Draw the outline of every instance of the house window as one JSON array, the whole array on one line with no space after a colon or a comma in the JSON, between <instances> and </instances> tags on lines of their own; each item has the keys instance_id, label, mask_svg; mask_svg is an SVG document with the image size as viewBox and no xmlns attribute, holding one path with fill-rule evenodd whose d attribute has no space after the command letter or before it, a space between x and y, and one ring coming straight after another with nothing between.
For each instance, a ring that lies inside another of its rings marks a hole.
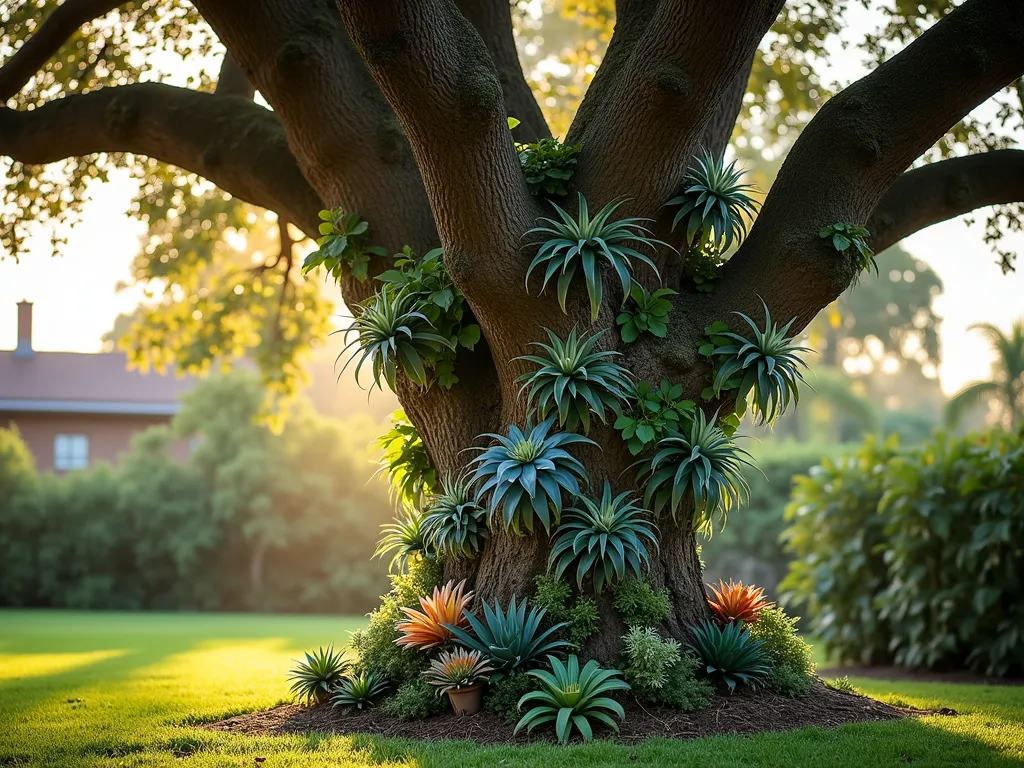
<instances>
[{"instance_id":1,"label":"house window","mask_svg":"<svg viewBox=\"0 0 1024 768\"><path fill-rule=\"evenodd\" d=\"M64 471L69 470L83 469L88 466L89 458L89 444L87 435L80 435L58 434L55 439L54 452L54 465L55 469Z\"/></svg>"}]
</instances>

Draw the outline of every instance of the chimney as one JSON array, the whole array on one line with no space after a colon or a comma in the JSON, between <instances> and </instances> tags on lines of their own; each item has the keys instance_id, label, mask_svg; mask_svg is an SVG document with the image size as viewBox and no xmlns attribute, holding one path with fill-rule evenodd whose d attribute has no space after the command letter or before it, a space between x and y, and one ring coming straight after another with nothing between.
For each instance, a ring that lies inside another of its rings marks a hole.
<instances>
[{"instance_id":1,"label":"chimney","mask_svg":"<svg viewBox=\"0 0 1024 768\"><path fill-rule=\"evenodd\" d=\"M34 356L34 351L32 347L32 325L33 303L26 301L22 301L17 304L18 310L18 331L17 346L14 352L14 357L20 357L29 358Z\"/></svg>"}]
</instances>

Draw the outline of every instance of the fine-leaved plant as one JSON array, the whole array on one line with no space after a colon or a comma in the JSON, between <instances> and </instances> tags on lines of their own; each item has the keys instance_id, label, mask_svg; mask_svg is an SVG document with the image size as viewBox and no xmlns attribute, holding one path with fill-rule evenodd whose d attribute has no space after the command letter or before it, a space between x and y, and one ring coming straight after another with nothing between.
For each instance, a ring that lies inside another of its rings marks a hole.
<instances>
[{"instance_id":1,"label":"fine-leaved plant","mask_svg":"<svg viewBox=\"0 0 1024 768\"><path fill-rule=\"evenodd\" d=\"M382 535L372 557L383 558L389 554L393 555L388 566L390 570L404 570L411 559L416 556L433 557L433 547L427 539L423 525L423 515L411 506L406 506L400 514L389 524L381 525Z\"/></svg>"},{"instance_id":2,"label":"fine-leaved plant","mask_svg":"<svg viewBox=\"0 0 1024 768\"><path fill-rule=\"evenodd\" d=\"M681 660L680 644L672 639L665 640L651 627L633 626L622 639L626 665L624 671L625 677L637 695L641 696L663 688L668 681L668 675L671 668Z\"/></svg>"},{"instance_id":3,"label":"fine-leaved plant","mask_svg":"<svg viewBox=\"0 0 1024 768\"><path fill-rule=\"evenodd\" d=\"M746 223L743 216L753 217L757 210L757 203L751 195L753 186L741 183L742 172L736 169L735 162L725 163L724 158L717 158L706 152L697 158L694 165L687 174L681 194L668 202L668 206L679 206L672 221L673 229L684 223L686 243L691 247L706 241L719 251L727 250L734 242L739 243L746 234Z\"/></svg>"},{"instance_id":4,"label":"fine-leaved plant","mask_svg":"<svg viewBox=\"0 0 1024 768\"><path fill-rule=\"evenodd\" d=\"M647 581L627 580L613 586L613 605L618 615L626 626L657 627L669 617L669 595L667 589L654 589Z\"/></svg>"}]
</instances>

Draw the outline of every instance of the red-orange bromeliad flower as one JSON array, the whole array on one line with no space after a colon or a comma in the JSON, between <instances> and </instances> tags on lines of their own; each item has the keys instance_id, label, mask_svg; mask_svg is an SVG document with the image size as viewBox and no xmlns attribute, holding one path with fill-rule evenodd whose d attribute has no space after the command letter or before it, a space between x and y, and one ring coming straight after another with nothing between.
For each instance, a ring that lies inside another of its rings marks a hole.
<instances>
[{"instance_id":1,"label":"red-orange bromeliad flower","mask_svg":"<svg viewBox=\"0 0 1024 768\"><path fill-rule=\"evenodd\" d=\"M419 598L423 611L402 607L402 612L406 614L408 620L397 623L395 628L404 635L394 641L397 645L423 650L441 646L452 637L451 631L444 626L445 624L461 627L469 626L463 612L470 604L473 598L473 592L463 594L465 579L456 585L451 580L441 588L435 588L432 596Z\"/></svg>"},{"instance_id":2,"label":"red-orange bromeliad flower","mask_svg":"<svg viewBox=\"0 0 1024 768\"><path fill-rule=\"evenodd\" d=\"M756 621L758 612L772 603L765 598L763 589L752 585L746 586L741 582L735 583L731 580L727 585L721 579L718 588L708 583L708 587L714 595L714 599L709 598L709 604L719 622L725 624L741 621L745 623L751 623Z\"/></svg>"}]
</instances>

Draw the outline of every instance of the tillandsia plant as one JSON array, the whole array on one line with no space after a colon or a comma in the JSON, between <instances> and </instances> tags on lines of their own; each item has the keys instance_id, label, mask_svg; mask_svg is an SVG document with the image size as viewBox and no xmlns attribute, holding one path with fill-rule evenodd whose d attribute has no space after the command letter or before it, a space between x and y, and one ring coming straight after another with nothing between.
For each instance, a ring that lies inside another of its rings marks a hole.
<instances>
[{"instance_id":1,"label":"tillandsia plant","mask_svg":"<svg viewBox=\"0 0 1024 768\"><path fill-rule=\"evenodd\" d=\"M645 449L670 433L685 427L694 418L695 406L694 401L681 399L683 391L682 385L674 385L663 379L657 389L647 382L638 382L629 394L631 407L618 416L614 424L615 429L619 430L632 455L637 455Z\"/></svg>"},{"instance_id":2,"label":"tillandsia plant","mask_svg":"<svg viewBox=\"0 0 1024 768\"><path fill-rule=\"evenodd\" d=\"M729 511L750 493L742 474L742 466L752 464L752 458L717 426L713 417L709 422L702 410L697 409L695 417L681 432L664 437L658 442L653 455L636 463L641 469L637 479L645 483L644 505L656 513L668 509L674 516L684 503L692 503L696 511L693 524L697 530L711 532L713 513L719 512L723 521Z\"/></svg>"},{"instance_id":3,"label":"tillandsia plant","mask_svg":"<svg viewBox=\"0 0 1024 768\"><path fill-rule=\"evenodd\" d=\"M757 212L757 204L750 193L754 190L751 185L741 183L742 171L736 170L735 161L725 165L724 158L716 158L708 153L703 153L687 174L681 194L667 202L668 206L679 206L672 221L672 229L685 221L685 235L687 244L691 247L707 241L718 251L727 250L735 240L737 244L747 235L744 214L752 218Z\"/></svg>"},{"instance_id":4,"label":"tillandsia plant","mask_svg":"<svg viewBox=\"0 0 1024 768\"><path fill-rule=\"evenodd\" d=\"M437 485L437 473L417 429L408 419L403 410L395 410L391 416L392 426L386 433L377 439L377 445L383 450L380 466L373 476L387 473L391 498L417 507L424 497L434 493Z\"/></svg>"},{"instance_id":5,"label":"tillandsia plant","mask_svg":"<svg viewBox=\"0 0 1024 768\"><path fill-rule=\"evenodd\" d=\"M633 218L610 220L612 215L623 201L609 203L591 218L585 197L579 192L577 219L552 202L560 221L544 217L539 220L546 224L529 230L523 236L539 235L546 236L528 269L525 279L528 286L530 276L537 267L544 266L543 291L551 279L557 275L557 295L561 308L565 313L568 288L578 268L583 270L590 303L592 320L596 321L603 296L603 286L600 265L601 260L607 261L619 278L623 296L628 294L632 280L633 259L646 264L658 275L657 268L649 257L627 244L631 242L653 250L660 245L671 246L653 237L649 229L642 225L649 219Z\"/></svg>"},{"instance_id":6,"label":"tillandsia plant","mask_svg":"<svg viewBox=\"0 0 1024 768\"><path fill-rule=\"evenodd\" d=\"M623 581L630 575L639 580L642 576L642 568L649 564L648 545L657 550L656 526L648 520L646 511L637 506L631 492L627 491L614 496L610 485L606 480L599 502L582 495L578 500L579 504L568 509L553 538L548 564L557 579L575 563L577 583L581 589L586 576L591 574L595 592L600 593L604 586Z\"/></svg>"},{"instance_id":7,"label":"tillandsia plant","mask_svg":"<svg viewBox=\"0 0 1024 768\"><path fill-rule=\"evenodd\" d=\"M536 702L515 726L514 735L524 728L529 732L539 725L554 722L558 741L566 744L574 726L586 742L593 739L591 720L602 722L618 732L618 725L610 715L615 714L620 720L626 718L622 706L608 695L614 692L631 689L629 685L618 677L622 674L616 669L602 669L596 660L589 660L581 670L578 656L570 655L565 663L553 656L548 657L551 670L532 670L528 673L540 682L541 689L527 693L520 700L518 706L520 711L525 703Z\"/></svg>"},{"instance_id":8,"label":"tillandsia plant","mask_svg":"<svg viewBox=\"0 0 1024 768\"><path fill-rule=\"evenodd\" d=\"M760 611L773 604L765 597L763 588L731 581L727 584L721 579L717 588L710 584L706 585L714 595L707 600L717 620L721 623L730 623L741 622L748 624L755 622Z\"/></svg>"},{"instance_id":9,"label":"tillandsia plant","mask_svg":"<svg viewBox=\"0 0 1024 768\"><path fill-rule=\"evenodd\" d=\"M437 334L447 339L450 345L441 348L427 363L439 385L449 390L458 380L455 371L455 360L458 347L472 350L482 337L480 327L473 320L464 296L455 286L444 264L442 249L433 249L420 258L406 245L401 253L395 255L394 268L378 275L377 279L394 289L398 294L411 297L417 310L423 314Z\"/></svg>"},{"instance_id":10,"label":"tillandsia plant","mask_svg":"<svg viewBox=\"0 0 1024 768\"><path fill-rule=\"evenodd\" d=\"M541 631L546 611L535 606L527 613L527 602L524 598L519 603L514 595L504 611L496 600L493 606L483 602L483 619L466 612L464 625L452 625L448 627L455 639L468 649L477 651L484 656L495 669L495 680L513 671L531 666L543 654L551 653L570 644L565 640L557 639L556 634L567 625L563 621Z\"/></svg>"},{"instance_id":11,"label":"tillandsia plant","mask_svg":"<svg viewBox=\"0 0 1024 768\"><path fill-rule=\"evenodd\" d=\"M326 648L320 647L316 652L305 652L305 660L296 660L296 666L288 673L291 684L290 691L305 703L323 703L349 670L350 663L343 654L335 651L331 645Z\"/></svg>"},{"instance_id":12,"label":"tillandsia plant","mask_svg":"<svg viewBox=\"0 0 1024 768\"><path fill-rule=\"evenodd\" d=\"M715 340L723 340L725 344L708 343L701 346L698 352L711 358L715 365L712 388L715 398L725 391L735 391L737 404L745 404L749 399L759 424L773 424L792 402L795 406L799 401L799 384L804 381L801 368L808 367L799 355L811 349L794 343L794 338L788 335L795 318L780 329L773 321L767 306L763 304L765 316L764 329L760 328L750 317L742 313L735 313L750 327L752 334L749 338L726 329L715 336Z\"/></svg>"},{"instance_id":13,"label":"tillandsia plant","mask_svg":"<svg viewBox=\"0 0 1024 768\"><path fill-rule=\"evenodd\" d=\"M531 194L536 195L543 193L556 196L564 196L568 194L566 183L573 174L582 145L564 144L556 138L544 138L537 142L516 145L524 176Z\"/></svg>"},{"instance_id":14,"label":"tillandsia plant","mask_svg":"<svg viewBox=\"0 0 1024 768\"><path fill-rule=\"evenodd\" d=\"M471 558L478 554L489 534L487 523L488 511L480 502L474 488L474 481L470 472L443 478L440 492L429 497L426 504L423 526L427 538L437 552L455 558Z\"/></svg>"},{"instance_id":15,"label":"tillandsia plant","mask_svg":"<svg viewBox=\"0 0 1024 768\"><path fill-rule=\"evenodd\" d=\"M382 247L369 245L369 223L353 212L347 212L340 208L329 210L320 210L319 215L320 220L319 229L320 236L317 240L318 249L308 254L302 266L302 273L307 274L321 265L336 282L341 278L346 267L356 279L362 282L368 278L368 266L372 256L383 256L387 253Z\"/></svg>"},{"instance_id":16,"label":"tillandsia plant","mask_svg":"<svg viewBox=\"0 0 1024 768\"><path fill-rule=\"evenodd\" d=\"M664 339L668 331L667 321L672 305L667 297L677 295L677 291L667 288L662 288L649 292L641 285L634 281L616 321L619 326L622 340L626 343L631 343L645 332Z\"/></svg>"},{"instance_id":17,"label":"tillandsia plant","mask_svg":"<svg viewBox=\"0 0 1024 768\"><path fill-rule=\"evenodd\" d=\"M497 441L497 445L479 449L483 452L470 463L475 464L474 481L481 483L479 490L481 495L489 493L488 511L491 515L501 506L505 527L518 534L524 529L532 533L535 519L549 532L552 520L557 523L561 516L563 490L578 496L586 477L585 466L565 449L572 444L597 444L588 438L567 432L549 434L555 419L551 417L534 427L527 425L525 431L511 424L508 436L491 433L484 435Z\"/></svg>"},{"instance_id":18,"label":"tillandsia plant","mask_svg":"<svg viewBox=\"0 0 1024 768\"><path fill-rule=\"evenodd\" d=\"M432 544L428 541L423 523L423 515L413 507L407 506L400 515L396 517L392 523L380 526L383 534L372 556L382 558L393 552L388 570L404 570L410 559L416 556L432 557L434 552Z\"/></svg>"},{"instance_id":19,"label":"tillandsia plant","mask_svg":"<svg viewBox=\"0 0 1024 768\"><path fill-rule=\"evenodd\" d=\"M388 682L377 673L362 671L343 677L333 692L331 703L333 708L341 708L362 710L373 706L374 700L384 693L389 687Z\"/></svg>"},{"instance_id":20,"label":"tillandsia plant","mask_svg":"<svg viewBox=\"0 0 1024 768\"><path fill-rule=\"evenodd\" d=\"M453 689L463 688L488 679L489 674L494 670L478 650L467 651L461 647L449 652L441 652L437 658L431 661L428 669L424 671L423 676L428 683L436 687L439 696Z\"/></svg>"},{"instance_id":21,"label":"tillandsia plant","mask_svg":"<svg viewBox=\"0 0 1024 768\"><path fill-rule=\"evenodd\" d=\"M840 253L847 253L852 247L858 272L874 271L878 275L878 268L873 251L868 243L870 236L870 231L864 227L850 223L837 223L823 227L819 231L819 237L829 241L835 250Z\"/></svg>"},{"instance_id":22,"label":"tillandsia plant","mask_svg":"<svg viewBox=\"0 0 1024 768\"><path fill-rule=\"evenodd\" d=\"M739 623L719 625L707 620L690 629L693 639L689 646L701 660L705 674L710 678L725 685L731 693L740 684L757 685L769 675L770 671L763 658L761 642L752 639L749 631Z\"/></svg>"},{"instance_id":23,"label":"tillandsia plant","mask_svg":"<svg viewBox=\"0 0 1024 768\"><path fill-rule=\"evenodd\" d=\"M414 383L425 389L433 381L427 369L445 349L454 351L455 347L451 340L438 334L424 314L416 309L417 303L414 296L397 292L385 286L365 302L350 326L342 332L347 342L338 359L355 346L342 369L342 373L354 360L358 360L355 371L357 382L362 368L367 361L371 362L374 385L381 390L381 377L395 392L398 368ZM348 341L353 333L355 338Z\"/></svg>"},{"instance_id":24,"label":"tillandsia plant","mask_svg":"<svg viewBox=\"0 0 1024 768\"><path fill-rule=\"evenodd\" d=\"M621 353L597 349L597 344L604 331L589 335L578 335L574 328L563 342L552 330L545 329L551 344L531 342L532 346L540 347L544 354L523 356L515 359L529 362L537 366L536 370L522 374L516 381L523 384L519 392L528 391L527 408L529 413L543 419L553 414L557 416L559 426L570 431L577 431L581 425L585 434L589 434L592 411L604 424L609 411L617 415L632 386L629 371L613 360Z\"/></svg>"},{"instance_id":25,"label":"tillandsia plant","mask_svg":"<svg viewBox=\"0 0 1024 768\"><path fill-rule=\"evenodd\" d=\"M435 587L432 595L419 598L422 611L406 607L400 608L408 620L398 622L394 628L403 635L394 641L399 646L425 650L444 645L452 638L453 630L468 625L466 611L474 596L472 592L464 593L465 579L456 585L451 580L441 588Z\"/></svg>"}]
</instances>

